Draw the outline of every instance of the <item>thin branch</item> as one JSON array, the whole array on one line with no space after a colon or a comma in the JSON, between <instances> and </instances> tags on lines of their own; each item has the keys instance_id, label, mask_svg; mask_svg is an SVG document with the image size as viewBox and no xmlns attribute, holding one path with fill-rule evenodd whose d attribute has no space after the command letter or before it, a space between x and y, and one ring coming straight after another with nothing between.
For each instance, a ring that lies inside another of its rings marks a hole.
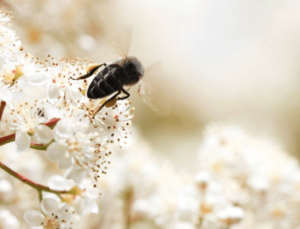
<instances>
[{"instance_id":1,"label":"thin branch","mask_svg":"<svg viewBox=\"0 0 300 229\"><path fill-rule=\"evenodd\" d=\"M32 143L30 144L30 148L38 150L47 150L48 146L54 141L49 142L51 143L45 144L38 144Z\"/></svg>"},{"instance_id":2,"label":"thin branch","mask_svg":"<svg viewBox=\"0 0 300 229\"><path fill-rule=\"evenodd\" d=\"M11 142L15 141L15 134L11 134L3 137L0 137L0 146L3 145L4 145Z\"/></svg>"},{"instance_id":3,"label":"thin branch","mask_svg":"<svg viewBox=\"0 0 300 229\"><path fill-rule=\"evenodd\" d=\"M131 226L132 219L131 212L132 204L134 199L134 195L133 190L131 187L127 192L124 193L124 211L125 225L125 229L129 229Z\"/></svg>"},{"instance_id":4,"label":"thin branch","mask_svg":"<svg viewBox=\"0 0 300 229\"><path fill-rule=\"evenodd\" d=\"M17 134L10 134L12 135L3 136L5 137L0 137L0 146L3 145L7 144L7 143L15 141L15 135ZM52 130L56 124L60 119L54 118L49 121L43 124L51 128ZM31 148L43 150L44 146L45 147L47 148L48 145L44 145L31 143ZM38 146L43 146L39 148Z\"/></svg>"},{"instance_id":5,"label":"thin branch","mask_svg":"<svg viewBox=\"0 0 300 229\"><path fill-rule=\"evenodd\" d=\"M39 200L41 203L43 199L42 191L38 190Z\"/></svg>"},{"instance_id":6,"label":"thin branch","mask_svg":"<svg viewBox=\"0 0 300 229\"><path fill-rule=\"evenodd\" d=\"M70 189L72 190L66 191L61 191L53 190L48 187L37 183L29 179L14 171L8 167L0 161L0 168L1 168L8 173L17 179L30 186L35 189L40 193L40 192L44 191L57 194L57 195L64 194L70 194L75 195L77 194L76 190L78 189L74 188ZM39 196L41 197L40 194Z\"/></svg>"},{"instance_id":7,"label":"thin branch","mask_svg":"<svg viewBox=\"0 0 300 229\"><path fill-rule=\"evenodd\" d=\"M195 225L197 229L200 229L202 226L203 221L203 217L201 215L198 220L198 223Z\"/></svg>"},{"instance_id":8,"label":"thin branch","mask_svg":"<svg viewBox=\"0 0 300 229\"><path fill-rule=\"evenodd\" d=\"M0 122L2 118L2 117L6 104L6 102L5 101L1 101L0 108Z\"/></svg>"}]
</instances>

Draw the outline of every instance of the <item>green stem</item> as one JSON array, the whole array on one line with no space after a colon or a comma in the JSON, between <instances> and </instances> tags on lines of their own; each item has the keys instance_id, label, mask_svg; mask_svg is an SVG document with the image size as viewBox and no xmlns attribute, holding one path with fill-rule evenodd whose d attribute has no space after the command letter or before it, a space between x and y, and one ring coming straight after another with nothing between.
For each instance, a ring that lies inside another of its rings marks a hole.
<instances>
[{"instance_id":1,"label":"green stem","mask_svg":"<svg viewBox=\"0 0 300 229\"><path fill-rule=\"evenodd\" d=\"M30 148L38 150L47 150L47 148L53 141L54 143L53 139L50 143L46 144L39 144L31 143Z\"/></svg>"},{"instance_id":2,"label":"green stem","mask_svg":"<svg viewBox=\"0 0 300 229\"><path fill-rule=\"evenodd\" d=\"M0 137L0 146L3 145L4 145L11 142L15 141L15 134L11 134L3 137Z\"/></svg>"},{"instance_id":3,"label":"green stem","mask_svg":"<svg viewBox=\"0 0 300 229\"><path fill-rule=\"evenodd\" d=\"M39 201L42 202L43 198L42 191L39 190L38 193L39 197Z\"/></svg>"},{"instance_id":4,"label":"green stem","mask_svg":"<svg viewBox=\"0 0 300 229\"><path fill-rule=\"evenodd\" d=\"M200 229L202 225L203 221L203 217L199 217L199 221L196 226L197 229Z\"/></svg>"},{"instance_id":5,"label":"green stem","mask_svg":"<svg viewBox=\"0 0 300 229\"><path fill-rule=\"evenodd\" d=\"M0 161L0 168L1 168L9 174L19 180L35 189L40 193L43 191L44 191L56 194L58 195L63 194L69 194L76 195L76 188L72 188L71 190L67 191L61 191L53 190L48 187L34 182L25 177L18 173L14 171L8 167Z\"/></svg>"}]
</instances>

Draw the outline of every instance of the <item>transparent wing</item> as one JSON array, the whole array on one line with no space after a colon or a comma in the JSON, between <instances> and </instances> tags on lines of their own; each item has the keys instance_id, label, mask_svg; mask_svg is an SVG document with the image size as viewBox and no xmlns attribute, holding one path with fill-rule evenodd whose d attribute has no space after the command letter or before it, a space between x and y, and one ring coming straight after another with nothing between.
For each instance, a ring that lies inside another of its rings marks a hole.
<instances>
[{"instance_id":1,"label":"transparent wing","mask_svg":"<svg viewBox=\"0 0 300 229\"><path fill-rule=\"evenodd\" d=\"M161 62L156 62L146 69L144 78L139 82L138 93L142 97L144 102L151 107L154 111L163 116L167 116L169 114L171 107L171 99L170 94L168 90L167 80L164 74L163 68Z\"/></svg>"},{"instance_id":2,"label":"transparent wing","mask_svg":"<svg viewBox=\"0 0 300 229\"><path fill-rule=\"evenodd\" d=\"M117 54L121 56L124 59L128 55L132 38L132 27L124 25L120 26L114 26L108 27L104 35L103 36L104 41L115 50Z\"/></svg>"}]
</instances>

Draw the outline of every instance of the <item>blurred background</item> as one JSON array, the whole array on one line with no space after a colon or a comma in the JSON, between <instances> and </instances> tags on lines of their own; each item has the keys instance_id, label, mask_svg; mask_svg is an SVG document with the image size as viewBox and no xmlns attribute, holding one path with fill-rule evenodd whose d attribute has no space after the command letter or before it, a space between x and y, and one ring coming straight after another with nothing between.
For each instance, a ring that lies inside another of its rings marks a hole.
<instances>
[{"instance_id":1,"label":"blurred background","mask_svg":"<svg viewBox=\"0 0 300 229\"><path fill-rule=\"evenodd\" d=\"M300 41L300 2L295 0L208 0L163 1L113 0L2 0L0 3L4 10L12 11L15 18L13 24L27 52L44 59L49 53L56 58L63 56L73 59L77 57L89 59L96 63L109 62L114 60L118 57L102 39L110 31L118 31L119 26L128 25L134 29L131 45L130 54L138 57L146 67L159 60L163 62L165 71L162 81L156 80L157 84L168 82L164 96L172 95L172 109L169 116L164 118L158 115L145 105L135 92L137 88L131 89L132 101L136 109L134 125L155 150L156 153L174 162L176 168L188 168L194 159L201 140L203 126L211 122L238 124L250 132L261 135L267 135L279 140L285 145L288 151L300 158L300 100Z\"/></svg>"}]
</instances>

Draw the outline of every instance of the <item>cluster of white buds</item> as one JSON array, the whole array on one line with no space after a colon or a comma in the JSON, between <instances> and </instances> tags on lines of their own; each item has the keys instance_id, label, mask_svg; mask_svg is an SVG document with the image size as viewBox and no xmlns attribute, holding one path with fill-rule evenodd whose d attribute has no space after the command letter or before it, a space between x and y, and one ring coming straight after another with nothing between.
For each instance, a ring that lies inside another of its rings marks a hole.
<instances>
[{"instance_id":1,"label":"cluster of white buds","mask_svg":"<svg viewBox=\"0 0 300 229\"><path fill-rule=\"evenodd\" d=\"M69 202L73 208L78 210L77 214L84 214L88 212L98 213L98 207L95 201L101 193L97 186L100 176L105 175L110 163L109 157L112 153L109 147L115 142L121 146L126 143L130 130L133 109L129 100L119 100L96 113L97 109L106 101L101 99L95 100L88 99L85 95L87 86L93 77L82 81L73 79L85 74L94 66L92 62L88 63L86 59L82 61L78 59L72 61L65 57L58 60L48 55L48 59L42 61L25 52L14 32L6 23L12 19L9 13L0 12L0 56L2 64L0 74L0 122L8 129L0 131L12 134L0 136L0 145L4 150L7 143L14 142L15 146L15 152L5 152L10 154L17 153L25 154L32 149L45 151L49 160L58 163L58 175L50 177L47 187L30 180L23 175L13 170L3 163L0 157L0 167L9 174L32 187L38 191L42 211L30 210L25 213L25 221L31 226L39 228L72 228L70 209L67 204L60 204L52 197L45 197L47 192L57 194L62 200ZM12 189L11 185L6 178L1 180L2 192L9 195L8 189ZM6 228L4 224L0 224L0 228ZM58 176L64 173L64 177Z\"/></svg>"},{"instance_id":2,"label":"cluster of white buds","mask_svg":"<svg viewBox=\"0 0 300 229\"><path fill-rule=\"evenodd\" d=\"M294 158L289 155L271 140L260 137L253 137L239 128L228 126L211 125L206 129L206 133L199 149L199 160L195 160L193 172L177 171L168 164L163 163L152 155L149 145L138 138L123 152L119 150L113 156L113 161L110 176L100 180L100 187L106 191L104 197L100 201L100 207L106 210L101 213L101 224L116 228L146 228L155 229L159 228L176 229L206 229L213 228L220 229L265 228L269 229L276 228L298 228L300 211L299 204L300 167Z\"/></svg>"},{"instance_id":3,"label":"cluster of white buds","mask_svg":"<svg viewBox=\"0 0 300 229\"><path fill-rule=\"evenodd\" d=\"M207 128L206 135L202 144L199 150L198 170L202 175L197 178L200 189L206 192L221 193L229 208L223 208L217 213L217 217L229 226L240 222L238 228L298 228L300 223L299 219L300 209L299 205L300 201L298 192L300 183L300 172L299 165L296 159L283 150L278 144L271 140L261 136L252 136L244 132L241 128L232 126L223 126L213 125ZM213 204L212 210L216 210L218 204ZM204 216L204 220L208 217Z\"/></svg>"}]
</instances>

